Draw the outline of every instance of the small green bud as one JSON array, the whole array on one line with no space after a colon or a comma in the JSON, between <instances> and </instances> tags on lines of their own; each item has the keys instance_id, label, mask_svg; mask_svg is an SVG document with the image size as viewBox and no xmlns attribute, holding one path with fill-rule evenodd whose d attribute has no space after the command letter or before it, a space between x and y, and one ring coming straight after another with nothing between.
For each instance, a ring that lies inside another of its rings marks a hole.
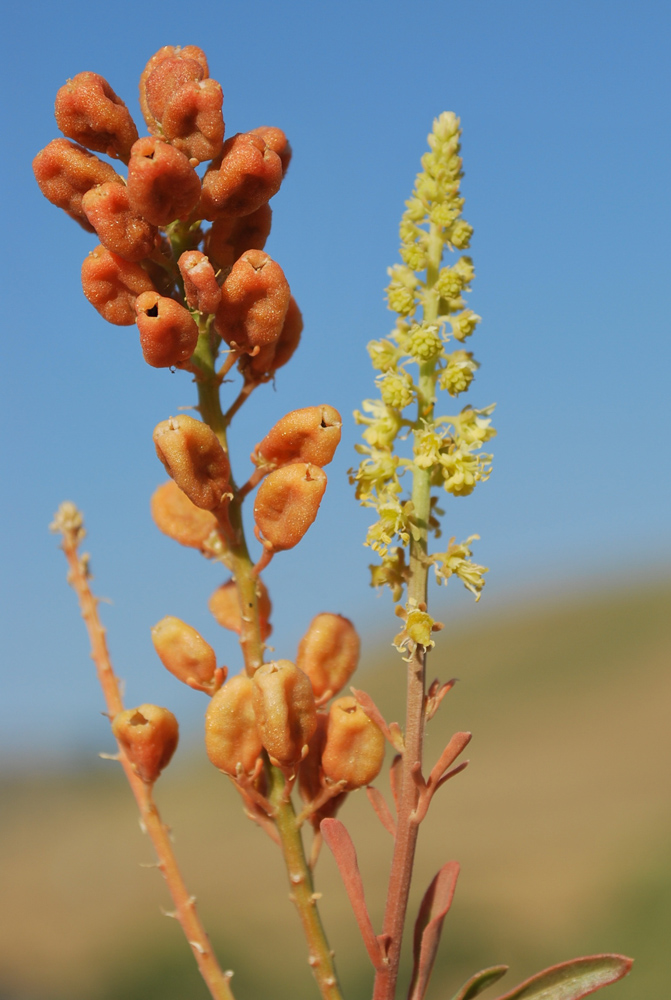
<instances>
[{"instance_id":1,"label":"small green bud","mask_svg":"<svg viewBox=\"0 0 671 1000\"><path fill-rule=\"evenodd\" d=\"M380 382L380 391L383 402L388 406L401 410L411 403L414 395L413 391L414 387L410 374L388 373Z\"/></svg>"},{"instance_id":2,"label":"small green bud","mask_svg":"<svg viewBox=\"0 0 671 1000\"><path fill-rule=\"evenodd\" d=\"M443 342L439 334L437 325L417 325L413 330L410 336L409 345L410 352L415 360L419 363L432 360L439 356L443 348Z\"/></svg>"},{"instance_id":3,"label":"small green bud","mask_svg":"<svg viewBox=\"0 0 671 1000\"><path fill-rule=\"evenodd\" d=\"M458 249L465 249L469 246L473 231L473 227L464 220L460 218L453 226L449 235L450 242Z\"/></svg>"}]
</instances>

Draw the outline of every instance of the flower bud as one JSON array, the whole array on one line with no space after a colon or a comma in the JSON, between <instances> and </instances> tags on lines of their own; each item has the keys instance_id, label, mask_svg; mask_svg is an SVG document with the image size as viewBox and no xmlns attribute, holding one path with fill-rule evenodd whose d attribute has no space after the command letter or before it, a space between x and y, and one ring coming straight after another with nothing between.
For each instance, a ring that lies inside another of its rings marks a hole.
<instances>
[{"instance_id":1,"label":"flower bud","mask_svg":"<svg viewBox=\"0 0 671 1000\"><path fill-rule=\"evenodd\" d=\"M92 72L81 72L59 89L55 103L55 114L57 125L64 135L80 143L89 149L128 161L131 147L138 137L138 131L127 107L102 76Z\"/></svg>"},{"instance_id":2,"label":"flower bud","mask_svg":"<svg viewBox=\"0 0 671 1000\"><path fill-rule=\"evenodd\" d=\"M316 711L311 684L306 675L287 659L261 665L253 677L254 695L254 709L257 727L263 745L273 761L285 766L290 766L299 762L317 726Z\"/></svg>"},{"instance_id":3,"label":"flower bud","mask_svg":"<svg viewBox=\"0 0 671 1000\"><path fill-rule=\"evenodd\" d=\"M171 94L165 104L161 123L163 136L176 148L182 152L191 160L203 161L215 158L222 152L225 128L222 115L223 93L220 84L214 80L209 78L201 80L188 82Z\"/></svg>"},{"instance_id":4,"label":"flower bud","mask_svg":"<svg viewBox=\"0 0 671 1000\"><path fill-rule=\"evenodd\" d=\"M198 328L189 311L183 306L171 298L161 296L155 291L143 293L136 299L135 308L142 350L145 361L153 367L162 368L178 366L189 359L195 350L198 339Z\"/></svg>"},{"instance_id":5,"label":"flower bud","mask_svg":"<svg viewBox=\"0 0 671 1000\"><path fill-rule=\"evenodd\" d=\"M303 328L303 322L301 313L293 297L291 296L282 330L276 343L260 349L259 354L241 359L240 365L244 372L246 379L253 381L265 380L273 376L276 370L288 362L298 346Z\"/></svg>"},{"instance_id":6,"label":"flower bud","mask_svg":"<svg viewBox=\"0 0 671 1000\"><path fill-rule=\"evenodd\" d=\"M153 438L158 456L169 474L179 487L196 506L204 510L214 510L226 501L230 488L230 466L228 458L212 429L205 423L186 415L178 415L158 424L155 428Z\"/></svg>"},{"instance_id":7,"label":"flower bud","mask_svg":"<svg viewBox=\"0 0 671 1000\"><path fill-rule=\"evenodd\" d=\"M256 725L254 707L254 688L252 680L244 674L229 679L211 699L205 718L205 742L208 759L220 770L235 777L240 766L245 773L251 773L263 747Z\"/></svg>"},{"instance_id":8,"label":"flower bud","mask_svg":"<svg viewBox=\"0 0 671 1000\"><path fill-rule=\"evenodd\" d=\"M221 300L221 289L216 279L214 269L207 256L199 251L191 250L183 253L178 260L178 266L184 282L185 296L190 308L209 314L216 312Z\"/></svg>"},{"instance_id":9,"label":"flower bud","mask_svg":"<svg viewBox=\"0 0 671 1000\"><path fill-rule=\"evenodd\" d=\"M336 700L332 705L329 713L326 742L322 755L322 767L325 776L334 782L347 781L346 790L353 790L370 784L381 770L385 752L385 738L379 727L365 713L354 697L347 696Z\"/></svg>"},{"instance_id":10,"label":"flower bud","mask_svg":"<svg viewBox=\"0 0 671 1000\"><path fill-rule=\"evenodd\" d=\"M151 511L152 517L158 528L165 534L185 546L205 550L208 538L217 527L216 518L210 512L196 507L171 478L156 489L151 499Z\"/></svg>"},{"instance_id":11,"label":"flower bud","mask_svg":"<svg viewBox=\"0 0 671 1000\"><path fill-rule=\"evenodd\" d=\"M303 462L285 466L270 473L259 488L254 505L254 516L257 527L267 543L276 551L291 549L299 542L315 519L326 488L327 479L323 469Z\"/></svg>"},{"instance_id":12,"label":"flower bud","mask_svg":"<svg viewBox=\"0 0 671 1000\"><path fill-rule=\"evenodd\" d=\"M267 466L278 467L297 462L311 463L323 467L331 461L341 437L341 417L337 410L327 404L292 411L281 419L256 447L251 457L252 461L262 468Z\"/></svg>"},{"instance_id":13,"label":"flower bud","mask_svg":"<svg viewBox=\"0 0 671 1000\"><path fill-rule=\"evenodd\" d=\"M196 630L176 617L168 616L157 623L151 631L154 648L166 669L183 682L207 691L213 689L216 666L216 657L213 649Z\"/></svg>"},{"instance_id":14,"label":"flower bud","mask_svg":"<svg viewBox=\"0 0 671 1000\"><path fill-rule=\"evenodd\" d=\"M176 718L169 710L150 704L143 704L136 708L125 710L117 714L112 722L112 731L137 773L146 784L153 784L170 761L178 743L178 724Z\"/></svg>"},{"instance_id":15,"label":"flower bud","mask_svg":"<svg viewBox=\"0 0 671 1000\"><path fill-rule=\"evenodd\" d=\"M282 179L282 162L278 154L271 149L260 135L248 133L238 133L224 142L220 156L212 162L203 178L199 217L214 221L219 215L239 217L248 215L255 211L276 194L280 187Z\"/></svg>"},{"instance_id":16,"label":"flower bud","mask_svg":"<svg viewBox=\"0 0 671 1000\"><path fill-rule=\"evenodd\" d=\"M130 207L137 214L142 216L153 225L163 227L176 220L187 218L198 201L200 194L200 180L185 155L173 146L154 137L142 137L133 145L128 168L128 188Z\"/></svg>"},{"instance_id":17,"label":"flower bud","mask_svg":"<svg viewBox=\"0 0 671 1000\"><path fill-rule=\"evenodd\" d=\"M310 678L316 698L320 699L330 691L330 696L337 694L347 683L354 672L358 663L360 648L360 641L356 630L350 621L343 616L330 613L321 613L314 618L298 646L297 664Z\"/></svg>"},{"instance_id":18,"label":"flower bud","mask_svg":"<svg viewBox=\"0 0 671 1000\"><path fill-rule=\"evenodd\" d=\"M88 190L82 197L82 208L88 220L95 230L102 244L108 249L131 262L138 262L149 256L155 245L158 229L141 217L134 214L130 209L128 191L125 185L114 182L107 182Z\"/></svg>"},{"instance_id":19,"label":"flower bud","mask_svg":"<svg viewBox=\"0 0 671 1000\"><path fill-rule=\"evenodd\" d=\"M281 333L288 309L291 296L288 283L280 266L261 250L249 250L236 262L221 289L222 299L215 318L215 328L226 342L250 353L255 349L276 343Z\"/></svg>"},{"instance_id":20,"label":"flower bud","mask_svg":"<svg viewBox=\"0 0 671 1000\"><path fill-rule=\"evenodd\" d=\"M140 78L140 107L151 134L161 134L160 123L163 117L165 105L171 96L182 86L189 82L202 80L209 76L207 60L204 52L196 46L177 47L164 46L150 58Z\"/></svg>"},{"instance_id":21,"label":"flower bud","mask_svg":"<svg viewBox=\"0 0 671 1000\"><path fill-rule=\"evenodd\" d=\"M239 597L235 581L231 579L214 591L208 603L209 608L216 621L223 627L240 634L242 629L242 618ZM258 608L261 638L265 640L270 636L272 629L269 620L272 607L266 586L261 580L257 578L257 588Z\"/></svg>"},{"instance_id":22,"label":"flower bud","mask_svg":"<svg viewBox=\"0 0 671 1000\"><path fill-rule=\"evenodd\" d=\"M221 216L215 220L205 236L205 252L217 270L229 270L238 259L247 251L251 249L263 250L271 229L272 211L270 205L266 203L249 215L239 218Z\"/></svg>"},{"instance_id":23,"label":"flower bud","mask_svg":"<svg viewBox=\"0 0 671 1000\"><path fill-rule=\"evenodd\" d=\"M101 246L97 246L84 260L81 272L82 286L86 298L107 321L116 325L132 325L136 321L135 306L136 298L143 293L153 291L152 280L139 264L130 262Z\"/></svg>"},{"instance_id":24,"label":"flower bud","mask_svg":"<svg viewBox=\"0 0 671 1000\"><path fill-rule=\"evenodd\" d=\"M48 201L65 211L87 231L94 232L93 227L87 218L82 207L82 196L89 190L97 185L110 181L123 186L123 179L112 166L102 161L87 150L65 139L56 139L49 143L33 160L33 170L40 189Z\"/></svg>"}]
</instances>

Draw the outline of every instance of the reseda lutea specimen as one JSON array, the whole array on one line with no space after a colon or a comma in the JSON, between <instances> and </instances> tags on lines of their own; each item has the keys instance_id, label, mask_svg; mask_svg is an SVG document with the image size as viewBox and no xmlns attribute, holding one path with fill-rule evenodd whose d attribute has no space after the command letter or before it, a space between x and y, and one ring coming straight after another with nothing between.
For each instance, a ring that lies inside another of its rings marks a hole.
<instances>
[{"instance_id":1,"label":"reseda lutea specimen","mask_svg":"<svg viewBox=\"0 0 671 1000\"><path fill-rule=\"evenodd\" d=\"M290 360L300 341L303 320L280 265L263 251L271 226L270 199L278 192L292 155L283 131L266 125L225 139L221 86L211 78L203 50L166 46L151 57L140 78L140 103L149 135L140 137L126 106L102 77L86 71L71 79L56 95L56 122L66 138L53 140L34 160L35 175L45 196L100 240L82 264L83 293L104 318L115 325L137 325L142 355L151 368L188 371L197 385L199 416L170 416L155 427L153 446L169 477L151 497L152 518L165 535L224 565L230 575L209 599L215 621L239 636L242 671L229 679L214 650L192 626L170 614L153 626L152 639L160 661L175 678L207 696L205 747L210 761L234 783L248 813L280 848L308 947L308 960L323 1000L342 1000L333 958L322 927L312 875L323 837L335 855L376 974L374 1000L394 998L417 831L435 791L466 765L455 763L471 736L455 733L426 779L421 775L424 722L433 715L453 682L424 686L425 659L439 625L427 614L426 583L431 565L440 581L456 575L479 597L486 571L471 561L471 540L430 555L427 540L439 527L432 487L463 497L489 475L489 458L480 448L493 434L489 408L436 417L434 407L438 387L455 397L468 388L478 364L463 348L445 352L450 337L462 345L480 319L463 302L474 273L469 256L442 268L444 249L467 249L472 229L461 219L459 125L453 114L439 117L401 228L403 265L393 269L388 302L399 318L392 336L369 345L382 398L363 404L364 458L354 475L359 499L379 512L366 541L380 556L372 583L389 585L397 602L407 587L407 602L396 610L405 623L395 642L408 663L408 710L405 728L386 722L368 695L354 688L342 695L359 661L359 638L351 621L324 611L307 628L294 659L267 660L266 640L271 632L271 600L261 574L272 558L298 545L316 517L328 483L325 471L340 440L340 414L330 405L309 405L284 416L256 445L246 482L238 485L228 450L228 427L253 392ZM154 802L153 786L177 748L178 723L169 710L149 703L125 710L90 586L87 559L78 552L85 533L80 511L66 502L54 518L86 623L121 762L153 843L179 919L212 997L232 1000L231 975L220 968L177 865L170 839ZM362 787L395 846L384 926L376 935L367 912L354 847L337 813L350 793ZM459 866L450 860L426 892L417 920L410 1000L423 1000ZM577 999L627 972L628 959L599 956L552 968L506 996ZM387 741L396 751L390 774L396 817L373 782L381 770ZM503 974L505 966L478 972L457 994L457 1000L473 997ZM243 502L253 492L254 534L261 547L255 562L250 555L242 517ZM221 389L236 364L242 380L237 395L222 409ZM125 176L95 153L126 163ZM397 442L410 437L412 454L396 453ZM306 826L314 831L308 860L303 838ZM404 498L402 477L413 484Z\"/></svg>"}]
</instances>

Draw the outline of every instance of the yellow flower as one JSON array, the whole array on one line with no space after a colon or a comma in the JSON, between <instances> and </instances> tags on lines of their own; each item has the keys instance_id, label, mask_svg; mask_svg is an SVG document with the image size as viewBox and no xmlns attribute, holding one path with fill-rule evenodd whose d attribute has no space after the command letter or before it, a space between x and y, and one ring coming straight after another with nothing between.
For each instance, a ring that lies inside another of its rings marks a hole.
<instances>
[{"instance_id":1,"label":"yellow flower","mask_svg":"<svg viewBox=\"0 0 671 1000\"><path fill-rule=\"evenodd\" d=\"M467 390L472 382L475 372L479 366L470 352L460 350L448 355L448 364L439 377L439 386L451 395L455 396Z\"/></svg>"},{"instance_id":2,"label":"yellow flower","mask_svg":"<svg viewBox=\"0 0 671 1000\"><path fill-rule=\"evenodd\" d=\"M481 592L485 585L484 575L489 569L473 562L470 558L472 554L471 547L472 542L479 539L479 535L473 535L461 543L455 545L455 537L450 538L446 553L436 554L431 557L438 583L446 583L453 574L463 581L465 587L475 595L476 601L480 600Z\"/></svg>"}]
</instances>

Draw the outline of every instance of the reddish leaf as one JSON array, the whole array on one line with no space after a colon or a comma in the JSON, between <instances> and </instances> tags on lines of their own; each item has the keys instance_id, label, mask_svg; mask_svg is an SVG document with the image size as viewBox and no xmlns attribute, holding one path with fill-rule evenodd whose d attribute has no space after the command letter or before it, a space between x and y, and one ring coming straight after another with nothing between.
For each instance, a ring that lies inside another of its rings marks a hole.
<instances>
[{"instance_id":1,"label":"reddish leaf","mask_svg":"<svg viewBox=\"0 0 671 1000\"><path fill-rule=\"evenodd\" d=\"M368 786L366 789L367 796L376 814L387 831L395 838L396 834L396 824L387 803L381 793L373 786Z\"/></svg>"},{"instance_id":2,"label":"reddish leaf","mask_svg":"<svg viewBox=\"0 0 671 1000\"><path fill-rule=\"evenodd\" d=\"M356 918L367 951L376 970L381 968L383 960L380 945L374 931L365 901L363 884L353 843L350 836L343 823L333 817L322 821L320 828L323 837L333 854Z\"/></svg>"},{"instance_id":3,"label":"reddish leaf","mask_svg":"<svg viewBox=\"0 0 671 1000\"><path fill-rule=\"evenodd\" d=\"M415 924L413 948L414 956L413 973L407 1000L423 1000L436 956L444 919L451 905L459 872L458 862L448 862L440 870L432 881L423 898Z\"/></svg>"},{"instance_id":4,"label":"reddish leaf","mask_svg":"<svg viewBox=\"0 0 671 1000\"><path fill-rule=\"evenodd\" d=\"M632 959L616 954L603 954L580 958L550 967L525 981L509 992L501 996L496 1000L578 1000L624 977L631 969Z\"/></svg>"},{"instance_id":5,"label":"reddish leaf","mask_svg":"<svg viewBox=\"0 0 671 1000\"><path fill-rule=\"evenodd\" d=\"M389 777L390 785L397 813L399 812L399 804L401 787L401 777L402 757L399 753L394 758L390 766Z\"/></svg>"},{"instance_id":6,"label":"reddish leaf","mask_svg":"<svg viewBox=\"0 0 671 1000\"><path fill-rule=\"evenodd\" d=\"M473 975L461 988L452 1000L472 1000L484 990L499 980L505 973L509 967L505 965L500 965L485 969Z\"/></svg>"}]
</instances>

